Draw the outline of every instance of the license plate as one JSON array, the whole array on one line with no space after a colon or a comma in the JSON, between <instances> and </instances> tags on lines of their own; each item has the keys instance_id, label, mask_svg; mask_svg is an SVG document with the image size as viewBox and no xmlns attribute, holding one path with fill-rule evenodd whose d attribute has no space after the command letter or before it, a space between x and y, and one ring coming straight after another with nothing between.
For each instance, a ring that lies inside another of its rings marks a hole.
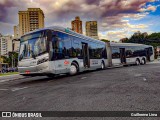
<instances>
[{"instance_id":1,"label":"license plate","mask_svg":"<svg viewBox=\"0 0 160 120\"><path fill-rule=\"evenodd\" d=\"M30 71L28 70L25 71L26 74L30 74Z\"/></svg>"}]
</instances>

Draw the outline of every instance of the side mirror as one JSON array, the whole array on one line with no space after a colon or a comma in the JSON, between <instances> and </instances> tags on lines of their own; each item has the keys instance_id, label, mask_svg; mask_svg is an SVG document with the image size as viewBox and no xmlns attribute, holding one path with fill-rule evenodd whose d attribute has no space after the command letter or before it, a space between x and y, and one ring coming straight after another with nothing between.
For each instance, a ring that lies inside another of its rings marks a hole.
<instances>
[{"instance_id":1,"label":"side mirror","mask_svg":"<svg viewBox=\"0 0 160 120\"><path fill-rule=\"evenodd\" d=\"M19 57L19 61L21 61L23 59L23 55L21 54Z\"/></svg>"}]
</instances>

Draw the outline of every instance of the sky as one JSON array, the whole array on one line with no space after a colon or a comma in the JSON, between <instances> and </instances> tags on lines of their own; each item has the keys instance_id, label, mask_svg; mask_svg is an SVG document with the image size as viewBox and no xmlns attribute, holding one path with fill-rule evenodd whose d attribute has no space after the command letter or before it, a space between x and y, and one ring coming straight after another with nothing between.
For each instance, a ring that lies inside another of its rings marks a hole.
<instances>
[{"instance_id":1,"label":"sky","mask_svg":"<svg viewBox=\"0 0 160 120\"><path fill-rule=\"evenodd\" d=\"M0 0L0 33L4 35L13 35L13 26L18 24L18 11L24 11L28 8L41 8L45 15L45 27L54 26L60 26L67 27L71 28L71 21L75 19L76 16L80 16L80 17L83 22L83 32L85 35L85 22L94 20L98 21L98 34L100 39L108 39L112 41L118 41L122 38L129 37L135 32L139 31L146 32L150 34L154 32L160 32L160 0Z\"/></svg>"}]
</instances>

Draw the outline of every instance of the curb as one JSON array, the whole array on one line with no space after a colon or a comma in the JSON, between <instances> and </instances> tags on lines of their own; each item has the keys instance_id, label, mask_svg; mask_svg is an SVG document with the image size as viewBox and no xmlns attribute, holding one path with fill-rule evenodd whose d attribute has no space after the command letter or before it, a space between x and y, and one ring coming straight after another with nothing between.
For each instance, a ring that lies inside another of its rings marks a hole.
<instances>
[{"instance_id":1,"label":"curb","mask_svg":"<svg viewBox=\"0 0 160 120\"><path fill-rule=\"evenodd\" d=\"M4 77L15 76L20 75L18 74L14 74L10 75L0 76L0 78Z\"/></svg>"}]
</instances>

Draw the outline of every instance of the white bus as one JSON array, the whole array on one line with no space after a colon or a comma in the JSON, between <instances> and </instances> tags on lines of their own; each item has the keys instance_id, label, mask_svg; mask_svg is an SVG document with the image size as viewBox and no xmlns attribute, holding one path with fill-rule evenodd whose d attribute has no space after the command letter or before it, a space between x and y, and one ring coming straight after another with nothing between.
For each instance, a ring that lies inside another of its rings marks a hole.
<instances>
[{"instance_id":1,"label":"white bus","mask_svg":"<svg viewBox=\"0 0 160 120\"><path fill-rule=\"evenodd\" d=\"M160 61L160 46L157 46L156 51L157 49L157 60Z\"/></svg>"},{"instance_id":2,"label":"white bus","mask_svg":"<svg viewBox=\"0 0 160 120\"><path fill-rule=\"evenodd\" d=\"M30 76L41 75L53 76L57 74L68 74L74 75L80 72L88 70L103 69L109 66L119 65L134 64L144 64L148 61L154 60L154 56L153 47L151 46L135 44L113 43L107 43L79 34L67 29L60 27L50 27L47 28L36 30L28 33L21 37L20 44L19 58L18 69L21 75L26 75Z\"/></svg>"}]
</instances>

